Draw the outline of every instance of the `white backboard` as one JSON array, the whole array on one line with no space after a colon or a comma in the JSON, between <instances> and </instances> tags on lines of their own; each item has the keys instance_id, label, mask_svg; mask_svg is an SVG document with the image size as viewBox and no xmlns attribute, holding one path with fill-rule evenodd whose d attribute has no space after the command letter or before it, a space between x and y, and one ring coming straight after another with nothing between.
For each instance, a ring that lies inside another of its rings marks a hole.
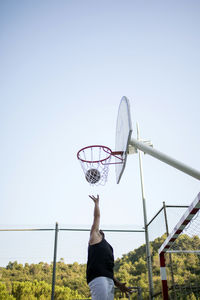
<instances>
[{"instance_id":1,"label":"white backboard","mask_svg":"<svg viewBox=\"0 0 200 300\"><path fill-rule=\"evenodd\" d=\"M115 166L116 176L116 180L117 184L119 183L125 168L126 164L127 157L129 144L130 142L132 131L132 124L131 120L130 107L129 100L124 95L121 100L118 111L117 121L116 130L115 151L122 151L123 153L123 163L121 164L116 164ZM119 162L119 160L117 161L115 162Z\"/></svg>"}]
</instances>

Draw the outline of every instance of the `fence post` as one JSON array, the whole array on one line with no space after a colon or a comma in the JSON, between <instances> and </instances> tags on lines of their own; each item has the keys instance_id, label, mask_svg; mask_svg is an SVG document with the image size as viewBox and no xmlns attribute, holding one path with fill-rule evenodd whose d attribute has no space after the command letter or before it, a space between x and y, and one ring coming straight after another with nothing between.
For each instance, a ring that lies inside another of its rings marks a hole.
<instances>
[{"instance_id":1,"label":"fence post","mask_svg":"<svg viewBox=\"0 0 200 300\"><path fill-rule=\"evenodd\" d=\"M173 269L173 262L171 253L169 253L170 268L171 276L172 284L174 295L174 300L178 299L177 298L175 288L175 283ZM164 213L165 220L166 232L167 236L169 236L169 231L168 224L167 213L166 208L165 201L163 201L163 205Z\"/></svg>"},{"instance_id":2,"label":"fence post","mask_svg":"<svg viewBox=\"0 0 200 300\"><path fill-rule=\"evenodd\" d=\"M54 300L55 284L56 269L56 265L57 249L57 244L58 228L58 224L56 221L55 230L55 234L54 249L53 267L52 282L52 287L51 300Z\"/></svg>"}]
</instances>

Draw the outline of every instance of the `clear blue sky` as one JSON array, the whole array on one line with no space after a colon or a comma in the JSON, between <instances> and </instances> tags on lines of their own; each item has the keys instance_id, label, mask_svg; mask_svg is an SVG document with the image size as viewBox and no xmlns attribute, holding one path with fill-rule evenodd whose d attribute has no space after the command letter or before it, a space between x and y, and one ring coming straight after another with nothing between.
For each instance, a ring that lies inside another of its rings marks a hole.
<instances>
[{"instance_id":1,"label":"clear blue sky","mask_svg":"<svg viewBox=\"0 0 200 300\"><path fill-rule=\"evenodd\" d=\"M102 144L114 149L117 112L121 97L125 95L130 100L133 128L133 136L136 137L136 122L139 123L142 139L151 139L155 148L181 161L198 170L200 169L199 113L200 109L200 91L199 87L200 69L200 1L194 1L66 1L62 0L56 1L12 1L1 0L0 5L0 136L1 143L0 154L0 223L1 228L14 227L54 227L56 220L60 226L70 227L89 227L92 221L93 205L87 194L99 194L101 199L102 227L125 228L142 228L143 220L138 159L138 155L129 155L126 169L119 185L115 183L114 166L110 167L108 182L105 187L91 188L86 181L76 156L77 151L82 147L93 144ZM166 204L189 205L199 191L198 181L147 155L143 155L143 162L148 221L161 207L164 200ZM33 260L52 260L52 243L54 238L52 233L38 234L0 233L1 244L5 245L0 252L0 264L4 264L11 259L20 261ZM67 262L86 262L88 233L60 233L60 240L58 258L64 257ZM115 234L108 234L108 239L115 248L116 258L144 243L144 237Z\"/></svg>"}]
</instances>

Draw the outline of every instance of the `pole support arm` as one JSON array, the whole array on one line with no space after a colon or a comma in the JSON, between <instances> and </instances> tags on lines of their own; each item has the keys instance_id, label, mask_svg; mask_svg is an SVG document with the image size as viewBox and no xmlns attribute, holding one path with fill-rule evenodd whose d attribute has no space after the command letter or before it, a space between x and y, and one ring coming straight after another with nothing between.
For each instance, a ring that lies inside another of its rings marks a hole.
<instances>
[{"instance_id":1,"label":"pole support arm","mask_svg":"<svg viewBox=\"0 0 200 300\"><path fill-rule=\"evenodd\" d=\"M178 161L179 160L174 159L167 155L149 146L145 143L137 140L137 139L132 138L130 142L130 145L152 156L169 165L199 180L200 180L200 172L188 166L183 163Z\"/></svg>"}]
</instances>

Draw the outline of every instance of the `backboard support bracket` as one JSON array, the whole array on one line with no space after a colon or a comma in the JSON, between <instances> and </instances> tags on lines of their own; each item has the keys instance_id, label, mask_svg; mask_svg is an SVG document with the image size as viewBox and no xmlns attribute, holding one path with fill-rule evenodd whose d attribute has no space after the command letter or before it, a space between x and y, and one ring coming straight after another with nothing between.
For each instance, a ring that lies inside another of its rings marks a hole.
<instances>
[{"instance_id":1,"label":"backboard support bracket","mask_svg":"<svg viewBox=\"0 0 200 300\"><path fill-rule=\"evenodd\" d=\"M134 154L138 153L138 148L136 147L130 142L129 146L128 147L128 152L129 156L130 154ZM139 141L151 147L153 147L153 145L151 141L149 140L141 140ZM143 153L146 154L146 152Z\"/></svg>"}]
</instances>

